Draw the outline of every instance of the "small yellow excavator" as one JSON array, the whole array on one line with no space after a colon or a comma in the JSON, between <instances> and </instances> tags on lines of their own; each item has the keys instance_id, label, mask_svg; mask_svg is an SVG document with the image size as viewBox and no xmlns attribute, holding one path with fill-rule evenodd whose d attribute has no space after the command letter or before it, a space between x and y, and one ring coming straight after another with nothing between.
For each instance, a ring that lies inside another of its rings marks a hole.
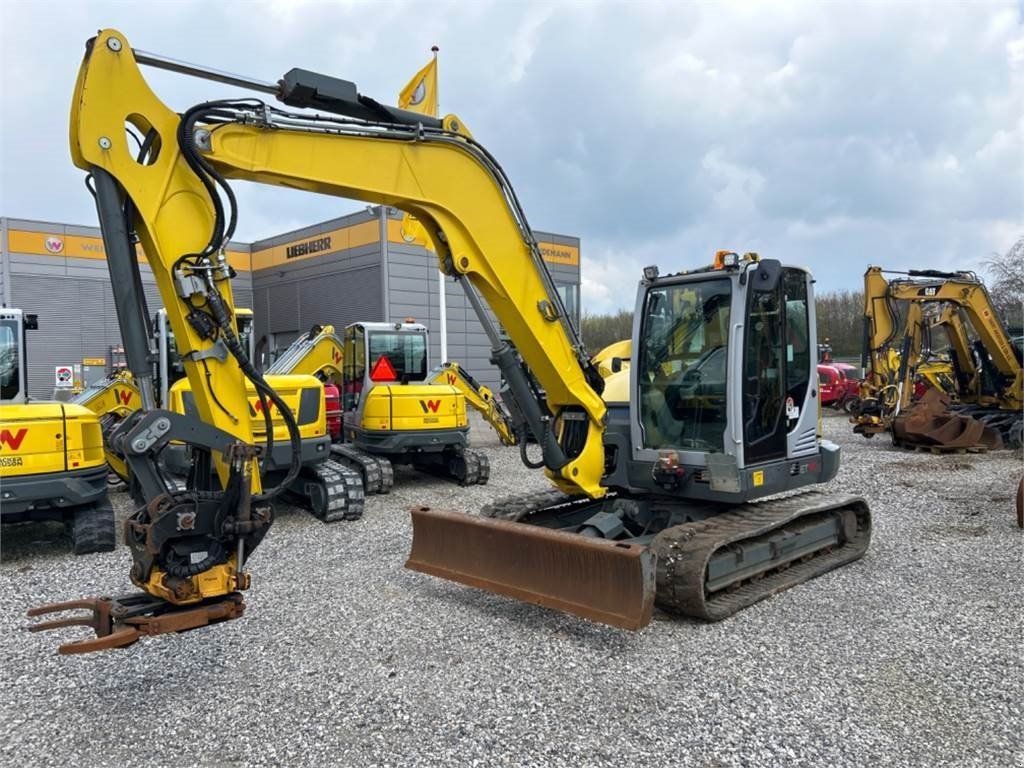
<instances>
[{"instance_id":1,"label":"small yellow excavator","mask_svg":"<svg viewBox=\"0 0 1024 768\"><path fill-rule=\"evenodd\" d=\"M454 114L440 119L400 110L361 95L353 82L294 68L275 83L252 80L132 49L122 33L107 29L88 42L73 99L70 136L73 162L92 176L127 360L144 396L144 408L124 420L115 433L145 501L125 523L137 593L37 608L32 616L85 606L90 614L79 619L98 636L63 648L67 654L127 645L142 637L240 617L251 576L242 568L271 526L276 489L262 487L244 380L283 410L293 445L299 441L294 419L237 342L230 268L224 250L238 219L230 180L240 179L400 207L415 216L427 233L441 270L459 280L492 346L491 358L504 378L503 401L535 438L551 491L494 503L476 515L421 507L414 510L409 568L628 629L648 624L655 600L666 610L714 621L863 556L871 535L871 514L863 498L810 490L837 475L841 449L819 436L813 280L807 270L753 254L719 253L710 265L667 273L647 267L638 283L628 400L609 404L601 395L604 385L567 313L507 174ZM146 346L139 314L137 236L160 289L196 400L195 416L159 410L147 394ZM292 110L253 98L204 101L179 113L160 102L141 75L140 63L216 80L272 96ZM367 405L366 376L375 371L398 382L428 368L395 338L366 343L373 331L365 326L343 364ZM159 449L176 438L209 453L220 481L217 487L168 488L154 467ZM124 139L126 119L145 136L140 153ZM220 344L229 353L221 359L211 352ZM300 471L296 451L288 475Z\"/></svg>"},{"instance_id":2,"label":"small yellow excavator","mask_svg":"<svg viewBox=\"0 0 1024 768\"><path fill-rule=\"evenodd\" d=\"M91 411L71 403L32 401L28 398L26 330L38 329L37 316L7 307L0 309L0 521L7 523L46 520L62 521L70 532L74 554L82 554L113 550L116 542L114 514L107 493L106 469L99 419Z\"/></svg>"},{"instance_id":3,"label":"small yellow excavator","mask_svg":"<svg viewBox=\"0 0 1024 768\"><path fill-rule=\"evenodd\" d=\"M409 464L419 470L453 479L462 485L486 484L491 470L487 455L468 446L469 425L464 394L453 385L432 383L429 378L427 328L419 323L364 322L350 325L344 331L342 389L343 441L332 446L332 454L362 471L367 492L387 492L387 487L374 488L372 479L380 476L385 483L393 476L391 464Z\"/></svg>"},{"instance_id":4,"label":"small yellow excavator","mask_svg":"<svg viewBox=\"0 0 1024 768\"><path fill-rule=\"evenodd\" d=\"M360 519L364 506L364 493L359 475L347 467L331 461L326 387L312 375L268 372L265 379L294 413L300 437L300 473L289 484L286 494L290 500L308 509L322 522ZM114 447L111 437L114 429L125 417L141 407L141 395L130 372L120 371L76 395L72 402L87 408L101 417L107 462L115 475L124 483L132 483L123 453ZM152 325L152 346L155 359L154 372L157 403L178 414L195 414L195 400L167 320L166 309L160 309ZM291 446L286 425L278 409L270 402L265 410L255 387L249 386L247 392L249 412L254 419L254 437L266 450L261 459L261 473L271 482L284 476L290 463ZM183 442L174 442L166 447L161 456L162 465L179 484L193 471L210 471L194 461L195 457ZM253 317L251 309L239 308L236 312L239 342L252 359L254 352L252 331ZM268 425L273 439L267 441Z\"/></svg>"},{"instance_id":5,"label":"small yellow excavator","mask_svg":"<svg viewBox=\"0 0 1024 768\"><path fill-rule=\"evenodd\" d=\"M345 329L346 342L337 336L332 325L316 326L293 342L267 370L267 374L309 373L322 380L327 391L329 428L333 439L332 459L361 473L366 493L388 493L395 483L392 462L405 463L470 484L487 482L489 462L485 454L469 449L465 442L468 434L467 405L479 411L507 446L517 444L510 417L490 391L456 363L448 363L426 374L416 366L427 363L427 330L424 325L408 321L400 323L356 323ZM340 398L335 431L331 402ZM365 362L370 351L376 356L368 371ZM345 367L346 349L356 364Z\"/></svg>"}]
</instances>

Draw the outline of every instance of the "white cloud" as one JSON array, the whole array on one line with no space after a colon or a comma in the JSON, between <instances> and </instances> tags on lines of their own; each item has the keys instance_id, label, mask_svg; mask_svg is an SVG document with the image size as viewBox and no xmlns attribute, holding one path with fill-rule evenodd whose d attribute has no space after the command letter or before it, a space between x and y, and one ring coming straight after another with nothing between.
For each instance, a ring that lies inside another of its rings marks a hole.
<instances>
[{"instance_id":1,"label":"white cloud","mask_svg":"<svg viewBox=\"0 0 1024 768\"><path fill-rule=\"evenodd\" d=\"M139 14L137 6L95 1L76 3L0 3L0 87L7 118L0 122L0 215L91 223L96 212L67 156L66 108L85 40L102 24L118 27L140 48L270 81L297 66L356 81L362 92L388 102L427 59L431 44L439 44L442 110L457 112L511 175L533 227L582 237L584 309L629 308L642 266L657 263L663 272L706 264L716 249L753 250L813 268L820 290L857 286L868 262L897 267L970 267L979 256L1004 251L1024 230L1024 121L1024 46L1018 9L1010 2L944 5L938 14L933 3L649 4L435 3L426 14L421 3L155 3ZM251 240L351 210L360 204L272 188L244 186L238 237ZM238 92L213 83L146 71L154 90L175 109Z\"/></svg>"}]
</instances>

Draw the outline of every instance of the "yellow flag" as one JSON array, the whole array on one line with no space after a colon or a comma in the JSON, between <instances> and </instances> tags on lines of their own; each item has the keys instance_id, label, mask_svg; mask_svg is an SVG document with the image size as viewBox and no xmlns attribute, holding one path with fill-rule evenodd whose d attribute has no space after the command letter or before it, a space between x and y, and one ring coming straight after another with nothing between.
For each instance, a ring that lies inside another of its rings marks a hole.
<instances>
[{"instance_id":1,"label":"yellow flag","mask_svg":"<svg viewBox=\"0 0 1024 768\"><path fill-rule=\"evenodd\" d=\"M438 113L437 60L436 55L430 62L417 72L399 94L398 106L402 109L416 112L430 116L436 117Z\"/></svg>"},{"instance_id":2,"label":"yellow flag","mask_svg":"<svg viewBox=\"0 0 1024 768\"><path fill-rule=\"evenodd\" d=\"M438 116L437 46L432 47L434 55L431 61L417 72L399 94L398 104L399 108L434 117ZM409 213L405 213L401 225L401 234L404 241L411 244L417 244L432 251L432 246L425 230L416 218Z\"/></svg>"}]
</instances>

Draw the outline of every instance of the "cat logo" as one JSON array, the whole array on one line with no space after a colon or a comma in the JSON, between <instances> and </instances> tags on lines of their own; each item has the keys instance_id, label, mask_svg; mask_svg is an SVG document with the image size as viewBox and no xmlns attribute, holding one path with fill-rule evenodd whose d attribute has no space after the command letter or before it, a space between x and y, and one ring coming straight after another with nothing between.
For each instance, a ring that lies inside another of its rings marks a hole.
<instances>
[{"instance_id":1,"label":"cat logo","mask_svg":"<svg viewBox=\"0 0 1024 768\"><path fill-rule=\"evenodd\" d=\"M437 413L441 403L441 400L420 400L419 402L424 413Z\"/></svg>"},{"instance_id":2,"label":"cat logo","mask_svg":"<svg viewBox=\"0 0 1024 768\"><path fill-rule=\"evenodd\" d=\"M27 428L22 428L13 433L9 429L0 430L0 446L7 445L11 450L16 451L19 449L27 433Z\"/></svg>"}]
</instances>

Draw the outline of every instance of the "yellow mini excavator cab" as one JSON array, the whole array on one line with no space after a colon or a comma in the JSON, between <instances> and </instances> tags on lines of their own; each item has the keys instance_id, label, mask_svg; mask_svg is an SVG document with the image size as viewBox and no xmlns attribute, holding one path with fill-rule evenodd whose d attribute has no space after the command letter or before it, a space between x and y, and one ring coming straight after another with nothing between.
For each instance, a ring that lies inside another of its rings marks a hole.
<instances>
[{"instance_id":1,"label":"yellow mini excavator cab","mask_svg":"<svg viewBox=\"0 0 1024 768\"><path fill-rule=\"evenodd\" d=\"M412 322L394 323L366 322L349 325L344 331L342 381L343 441L331 447L335 457L362 471L367 492L387 492L393 481L392 463L408 464L422 471L453 479L463 485L485 484L489 476L489 461L486 454L468 447L469 428L466 397L454 386L430 381L427 329L424 325Z\"/></svg>"},{"instance_id":2,"label":"yellow mini excavator cab","mask_svg":"<svg viewBox=\"0 0 1024 768\"><path fill-rule=\"evenodd\" d=\"M33 401L28 396L26 331L37 328L36 315L25 315L20 309L0 308L0 521L7 523L48 520L63 521L71 535L73 551L77 554L112 550L115 546L114 514L107 495L106 469L100 424L97 416L87 409L71 403Z\"/></svg>"}]
</instances>

